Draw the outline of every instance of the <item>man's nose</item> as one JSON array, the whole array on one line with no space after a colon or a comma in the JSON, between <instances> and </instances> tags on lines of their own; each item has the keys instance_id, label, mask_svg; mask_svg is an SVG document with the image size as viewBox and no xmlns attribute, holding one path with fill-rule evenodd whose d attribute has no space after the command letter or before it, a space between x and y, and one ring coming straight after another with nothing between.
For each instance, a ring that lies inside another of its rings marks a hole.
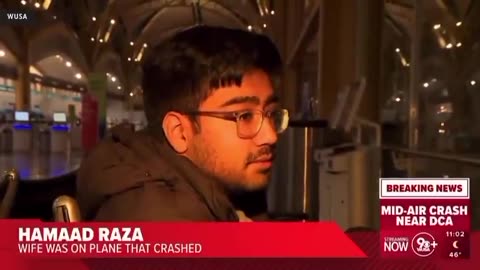
<instances>
[{"instance_id":1,"label":"man's nose","mask_svg":"<svg viewBox=\"0 0 480 270\"><path fill-rule=\"evenodd\" d=\"M254 137L254 141L256 145L272 145L276 143L278 139L278 135L275 128L273 123L267 119L266 118L262 125L258 134Z\"/></svg>"}]
</instances>

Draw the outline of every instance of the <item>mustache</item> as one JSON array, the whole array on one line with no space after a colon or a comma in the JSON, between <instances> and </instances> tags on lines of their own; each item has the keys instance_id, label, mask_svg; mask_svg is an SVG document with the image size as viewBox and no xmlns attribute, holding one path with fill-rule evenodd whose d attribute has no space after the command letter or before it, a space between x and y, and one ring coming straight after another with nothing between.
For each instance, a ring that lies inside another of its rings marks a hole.
<instances>
[{"instance_id":1,"label":"mustache","mask_svg":"<svg viewBox=\"0 0 480 270\"><path fill-rule=\"evenodd\" d=\"M274 159L276 151L274 146L265 146L255 153L249 153L248 157L247 155L246 163L247 165L251 163L255 162L260 159L266 156L271 156L273 160Z\"/></svg>"}]
</instances>

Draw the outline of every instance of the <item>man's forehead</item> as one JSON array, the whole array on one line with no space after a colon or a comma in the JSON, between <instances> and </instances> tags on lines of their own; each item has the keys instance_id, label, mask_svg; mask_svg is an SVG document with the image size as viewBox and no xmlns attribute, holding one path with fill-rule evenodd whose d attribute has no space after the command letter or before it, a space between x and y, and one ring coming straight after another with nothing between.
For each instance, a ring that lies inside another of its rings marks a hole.
<instances>
[{"instance_id":1,"label":"man's forehead","mask_svg":"<svg viewBox=\"0 0 480 270\"><path fill-rule=\"evenodd\" d=\"M276 101L277 99L275 95L273 87L269 77L264 73L258 72L260 73L250 73L245 75L242 80L242 84L238 86L234 84L216 89L211 93L210 97L205 100L205 105L226 106L241 103L256 103L259 105L268 102Z\"/></svg>"}]
</instances>

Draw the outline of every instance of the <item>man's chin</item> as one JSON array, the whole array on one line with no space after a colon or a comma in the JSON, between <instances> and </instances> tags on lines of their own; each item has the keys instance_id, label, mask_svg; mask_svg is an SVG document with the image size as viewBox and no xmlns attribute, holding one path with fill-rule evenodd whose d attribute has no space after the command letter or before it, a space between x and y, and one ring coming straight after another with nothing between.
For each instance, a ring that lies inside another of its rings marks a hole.
<instances>
[{"instance_id":1,"label":"man's chin","mask_svg":"<svg viewBox=\"0 0 480 270\"><path fill-rule=\"evenodd\" d=\"M248 179L247 181L243 183L244 189L247 191L255 191L263 189L267 187L270 179L270 174L264 174L260 175L257 175L253 177L247 178Z\"/></svg>"},{"instance_id":2,"label":"man's chin","mask_svg":"<svg viewBox=\"0 0 480 270\"><path fill-rule=\"evenodd\" d=\"M260 177L256 176L258 177L247 177L240 182L227 184L229 192L233 194L241 194L247 192L251 192L258 191L264 189L268 186L269 181L269 177Z\"/></svg>"}]
</instances>

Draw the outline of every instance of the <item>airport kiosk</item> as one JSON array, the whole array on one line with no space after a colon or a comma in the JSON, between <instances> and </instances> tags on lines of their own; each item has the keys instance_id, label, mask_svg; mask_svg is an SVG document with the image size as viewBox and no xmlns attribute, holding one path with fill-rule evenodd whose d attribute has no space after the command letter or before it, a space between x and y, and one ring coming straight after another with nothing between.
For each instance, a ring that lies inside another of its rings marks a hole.
<instances>
[{"instance_id":1,"label":"airport kiosk","mask_svg":"<svg viewBox=\"0 0 480 270\"><path fill-rule=\"evenodd\" d=\"M51 128L50 137L50 149L51 153L63 153L69 151L70 127L68 121L67 123L67 118L66 113L59 112L53 114L53 123Z\"/></svg>"},{"instance_id":2,"label":"airport kiosk","mask_svg":"<svg viewBox=\"0 0 480 270\"><path fill-rule=\"evenodd\" d=\"M336 106L329 120L330 128L334 130L342 131L346 134L350 134L350 141L336 146L315 150L314 158L319 165L319 215L321 220L334 220L344 229L359 227L373 228L377 226L379 221L375 209L379 209L378 193L378 180L380 176L380 162L381 128L378 123L368 121L358 116L358 111L366 86L366 80L362 79L349 85L339 93Z\"/></svg>"},{"instance_id":3,"label":"airport kiosk","mask_svg":"<svg viewBox=\"0 0 480 270\"><path fill-rule=\"evenodd\" d=\"M15 111L14 117L13 130L12 128L13 134L12 133L13 141L13 152L26 152L31 151L32 147L32 125L30 122L30 113L27 111Z\"/></svg>"}]
</instances>

